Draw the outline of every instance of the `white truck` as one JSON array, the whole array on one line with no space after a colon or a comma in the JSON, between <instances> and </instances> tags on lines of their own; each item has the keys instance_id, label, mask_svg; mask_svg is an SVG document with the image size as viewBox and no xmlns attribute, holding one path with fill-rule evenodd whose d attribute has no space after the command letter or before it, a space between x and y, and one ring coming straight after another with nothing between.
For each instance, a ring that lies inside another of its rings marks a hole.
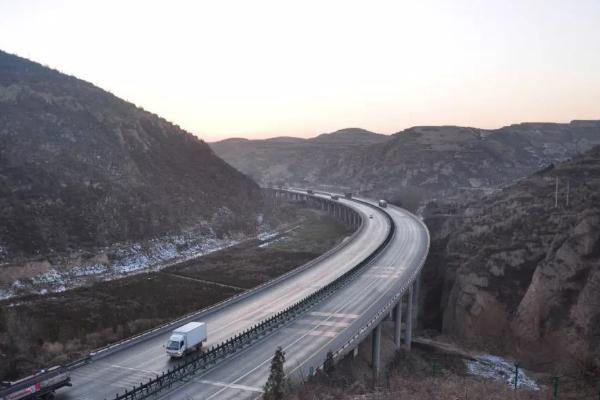
<instances>
[{"instance_id":1,"label":"white truck","mask_svg":"<svg viewBox=\"0 0 600 400\"><path fill-rule=\"evenodd\" d=\"M207 340L207 330L205 322L191 322L178 328L173 331L165 346L167 354L172 357L180 357L189 352L200 349L202 347L202 343Z\"/></svg>"},{"instance_id":2,"label":"white truck","mask_svg":"<svg viewBox=\"0 0 600 400\"><path fill-rule=\"evenodd\" d=\"M384 200L379 200L379 206L383 208L386 208L387 206L387 202Z\"/></svg>"}]
</instances>

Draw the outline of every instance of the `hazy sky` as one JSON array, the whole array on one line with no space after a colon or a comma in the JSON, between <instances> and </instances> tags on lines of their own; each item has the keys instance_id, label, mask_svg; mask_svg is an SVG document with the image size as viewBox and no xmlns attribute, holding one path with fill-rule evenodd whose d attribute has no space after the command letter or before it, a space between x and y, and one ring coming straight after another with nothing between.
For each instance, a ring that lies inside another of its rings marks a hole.
<instances>
[{"instance_id":1,"label":"hazy sky","mask_svg":"<svg viewBox=\"0 0 600 400\"><path fill-rule=\"evenodd\" d=\"M208 141L232 136L265 137L284 135L309 136L355 126L382 133L392 133L414 125L456 124L491 128L522 121L568 121L572 119L600 119L600 0L374 1L281 0L143 1L103 1L0 0L0 49L35 60L91 82L176 123Z\"/></svg>"}]
</instances>

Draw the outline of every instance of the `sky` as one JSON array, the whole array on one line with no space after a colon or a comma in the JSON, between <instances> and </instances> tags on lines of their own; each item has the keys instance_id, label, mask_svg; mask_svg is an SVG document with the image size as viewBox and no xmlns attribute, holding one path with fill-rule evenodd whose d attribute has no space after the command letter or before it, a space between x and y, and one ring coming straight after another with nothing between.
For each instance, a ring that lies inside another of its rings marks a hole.
<instances>
[{"instance_id":1,"label":"sky","mask_svg":"<svg viewBox=\"0 0 600 400\"><path fill-rule=\"evenodd\" d=\"M359 127L388 135L415 125L456 125L491 128L527 121L567 122L573 119L600 119L600 0L452 0L378 1L326 0L178 1L0 0L0 49L30 59L91 82L135 104L160 115L208 141L234 137L261 138L277 136L310 137L348 127Z\"/></svg>"}]
</instances>

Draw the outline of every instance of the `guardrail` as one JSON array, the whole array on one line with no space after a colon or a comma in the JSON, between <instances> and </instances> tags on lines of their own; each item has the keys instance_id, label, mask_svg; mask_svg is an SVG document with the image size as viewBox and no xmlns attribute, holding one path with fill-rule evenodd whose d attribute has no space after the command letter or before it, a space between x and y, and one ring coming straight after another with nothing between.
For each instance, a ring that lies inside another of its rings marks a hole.
<instances>
[{"instance_id":1,"label":"guardrail","mask_svg":"<svg viewBox=\"0 0 600 400\"><path fill-rule=\"evenodd\" d=\"M427 236L427 241L426 250L408 280L404 281L402 285L395 295L380 308L364 325L360 327L352 337L340 346L337 350L333 351L333 355L334 359L338 359L353 350L355 346L367 337L370 333L390 312L407 290L413 283L424 265L429 252L430 242L430 237L429 232L423 221L413 213L403 210L422 226ZM361 200L356 200L365 203L367 203ZM322 367L323 363L319 365Z\"/></svg>"},{"instance_id":2,"label":"guardrail","mask_svg":"<svg viewBox=\"0 0 600 400\"><path fill-rule=\"evenodd\" d=\"M196 311L157 327L90 352L87 356L73 361L67 364L50 368L45 371L26 378L28 382L38 382L45 379L50 379L55 374L50 371L56 368L66 369L68 371L78 368L88 363L102 358L114 353L125 349L169 331L175 327L210 314L232 304L243 300L272 286L282 282L308 269L325 258L349 245L364 229L364 224L361 217L359 226L357 230L353 232L349 239L342 242L318 257L274 279L231 297L206 308ZM2 393L10 388L12 390L17 383L2 389ZM327 198L321 198L322 200L338 204L339 203Z\"/></svg>"},{"instance_id":3,"label":"guardrail","mask_svg":"<svg viewBox=\"0 0 600 400\"><path fill-rule=\"evenodd\" d=\"M207 315L246 298L284 281L304 271L325 258L349 245L364 229L364 225L361 219L359 228L353 233L349 239L342 242L325 253L301 266L290 271L280 276L241 293L235 294L231 297L201 310L191 313L160 326L131 337L90 352L89 356L74 362L74 364L81 365L82 361L94 361L107 356L115 352L120 351L173 329L173 328ZM338 204L338 203L326 198L320 198L323 200Z\"/></svg>"},{"instance_id":4,"label":"guardrail","mask_svg":"<svg viewBox=\"0 0 600 400\"><path fill-rule=\"evenodd\" d=\"M368 256L357 265L317 291L249 329L223 342L216 347L212 347L206 352L196 355L191 359L163 373L159 376L152 378L129 391L115 395L114 400L134 400L145 399L171 387L181 380L198 372L207 370L224 360L238 351L262 339L277 329L290 322L349 283L361 273L387 246L395 234L395 225L388 213L384 213L390 224L390 229L384 241ZM355 200L370 206L376 207L366 202Z\"/></svg>"}]
</instances>

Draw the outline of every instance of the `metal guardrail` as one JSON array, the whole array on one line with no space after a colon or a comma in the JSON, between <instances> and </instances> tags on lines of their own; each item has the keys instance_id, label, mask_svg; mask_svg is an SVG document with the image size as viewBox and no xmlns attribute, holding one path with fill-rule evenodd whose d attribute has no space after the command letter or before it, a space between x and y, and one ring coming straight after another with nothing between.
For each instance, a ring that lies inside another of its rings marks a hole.
<instances>
[{"instance_id":1,"label":"metal guardrail","mask_svg":"<svg viewBox=\"0 0 600 400\"><path fill-rule=\"evenodd\" d=\"M426 250L419 261L418 265L414 270L407 281L405 281L398 292L380 308L378 312L361 327L357 331L353 336L333 352L334 359L341 357L348 353L359 343L367 337L370 333L390 312L400 299L406 292L410 285L412 285L424 265L428 255L430 246L430 235L428 230L423 221L414 214L404 210L408 214L423 227L427 235L427 243ZM364 201L356 200L365 203Z\"/></svg>"},{"instance_id":2,"label":"metal guardrail","mask_svg":"<svg viewBox=\"0 0 600 400\"><path fill-rule=\"evenodd\" d=\"M114 400L133 400L146 399L166 389L170 388L178 382L200 371L206 371L240 350L263 338L289 322L295 319L318 303L324 300L349 283L361 273L387 246L395 234L395 225L388 213L384 213L390 224L390 229L384 241L368 256L358 264L333 281L296 303L245 331L223 342L217 346L213 346L206 352L198 354L191 359L141 384L122 394L115 395ZM376 207L367 202L356 200L358 202L374 207Z\"/></svg>"},{"instance_id":3,"label":"metal guardrail","mask_svg":"<svg viewBox=\"0 0 600 400\"><path fill-rule=\"evenodd\" d=\"M353 233L349 239L342 242L320 256L274 279L231 297L206 308L196 311L157 327L93 351L84 357L73 361L67 364L50 368L45 371L23 379L5 388L2 388L2 392L14 389L17 386L22 387L21 381L27 380L27 384L35 383L45 379L51 379L54 375L53 368L60 368L70 371L91 362L107 356L115 352L120 351L141 342L152 338L168 331L174 327L193 320L219 310L229 305L240 301L250 296L288 279L306 270L323 259L349 245L360 234L365 227L361 218L360 224L357 230ZM321 198L322 200L339 204L331 199ZM352 212L356 212L347 206L342 204L343 207L348 207Z\"/></svg>"},{"instance_id":4,"label":"metal guardrail","mask_svg":"<svg viewBox=\"0 0 600 400\"><path fill-rule=\"evenodd\" d=\"M248 297L294 276L311 267L323 259L340 250L350 244L362 230L364 226L362 219L359 227L352 235L349 240L344 241L320 256L299 267L292 270L276 278L241 293L236 294L222 301L200 310L196 311L157 327L93 351L86 357L82 359L72 362L78 366L89 361L94 361L126 348L164 333L175 327L219 310L229 305L240 301ZM322 200L338 204L335 201L325 198L321 198ZM355 211L348 207L353 213ZM347 206L342 204L343 208Z\"/></svg>"}]
</instances>

